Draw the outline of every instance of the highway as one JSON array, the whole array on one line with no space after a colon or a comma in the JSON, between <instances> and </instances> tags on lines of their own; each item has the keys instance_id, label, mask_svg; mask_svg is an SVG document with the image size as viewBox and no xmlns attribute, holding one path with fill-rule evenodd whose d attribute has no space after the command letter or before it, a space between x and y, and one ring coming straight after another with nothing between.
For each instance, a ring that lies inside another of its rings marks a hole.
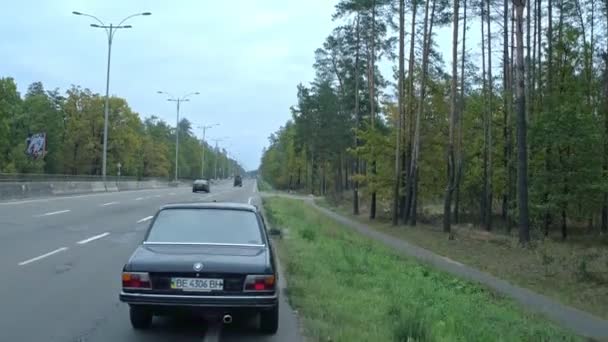
<instances>
[{"instance_id":1,"label":"highway","mask_svg":"<svg viewBox=\"0 0 608 342\"><path fill-rule=\"evenodd\" d=\"M47 199L36 199L0 203L0 269L2 273L0 291L0 341L63 341L75 342L94 341L98 342L145 341L300 341L297 319L282 294L280 312L280 328L275 336L260 335L253 328L254 322L242 322L229 326L193 319L188 321L156 317L149 331L136 331L131 328L128 315L128 306L118 300L121 284L120 276L122 267L141 240L151 217L161 205L168 203L201 201L209 200L259 203L254 182L246 179L242 188L234 188L229 182L212 185L210 194L199 193L195 194L187 187L95 194Z\"/></svg>"}]
</instances>

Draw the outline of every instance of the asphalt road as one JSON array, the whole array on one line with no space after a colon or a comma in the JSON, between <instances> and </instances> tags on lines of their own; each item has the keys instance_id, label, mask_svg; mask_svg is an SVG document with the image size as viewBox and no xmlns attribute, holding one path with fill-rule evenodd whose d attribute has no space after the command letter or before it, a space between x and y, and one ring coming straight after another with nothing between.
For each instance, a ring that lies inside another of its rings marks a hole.
<instances>
[{"instance_id":1,"label":"asphalt road","mask_svg":"<svg viewBox=\"0 0 608 342\"><path fill-rule=\"evenodd\" d=\"M118 300L121 268L141 240L150 218L161 205L168 203L209 200L259 203L253 180L246 180L241 188L233 188L231 183L212 185L210 194L193 194L190 188L174 188L97 194L47 199L40 199L12 202L0 202L0 341L111 341L115 342L126 341L300 341L298 325L295 315L285 299L281 298L279 332L273 336L260 335L254 330L255 322L237 322L228 326L196 319L155 318L152 329L144 332L131 329L128 316L128 306Z\"/></svg>"}]
</instances>

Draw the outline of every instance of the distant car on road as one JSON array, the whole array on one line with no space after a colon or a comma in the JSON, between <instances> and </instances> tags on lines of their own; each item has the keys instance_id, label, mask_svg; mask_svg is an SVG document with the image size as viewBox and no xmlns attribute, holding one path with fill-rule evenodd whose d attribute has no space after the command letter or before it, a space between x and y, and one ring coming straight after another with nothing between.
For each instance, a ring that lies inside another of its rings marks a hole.
<instances>
[{"instance_id":1,"label":"distant car on road","mask_svg":"<svg viewBox=\"0 0 608 342\"><path fill-rule=\"evenodd\" d=\"M242 179L240 175L236 175L234 178L234 184L235 188L237 186L242 187Z\"/></svg>"},{"instance_id":2,"label":"distant car on road","mask_svg":"<svg viewBox=\"0 0 608 342\"><path fill-rule=\"evenodd\" d=\"M186 312L221 319L224 324L231 324L233 315L260 316L260 330L265 333L275 334L279 325L278 276L274 254L263 219L255 206L235 203L198 203L194 204L173 204L162 207L153 218L143 241L123 268L122 277L122 290L119 297L121 301L129 304L131 325L136 329L150 328L154 315L169 315Z\"/></svg>"},{"instance_id":3,"label":"distant car on road","mask_svg":"<svg viewBox=\"0 0 608 342\"><path fill-rule=\"evenodd\" d=\"M194 181L192 191L195 192L201 191L210 192L210 184L208 180L200 179Z\"/></svg>"}]
</instances>

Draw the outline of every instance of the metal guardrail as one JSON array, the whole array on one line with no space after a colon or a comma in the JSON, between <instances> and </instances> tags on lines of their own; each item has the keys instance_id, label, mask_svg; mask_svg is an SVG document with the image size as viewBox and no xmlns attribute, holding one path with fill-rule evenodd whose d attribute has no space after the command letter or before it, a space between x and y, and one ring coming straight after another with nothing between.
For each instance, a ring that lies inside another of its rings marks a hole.
<instances>
[{"instance_id":1,"label":"metal guardrail","mask_svg":"<svg viewBox=\"0 0 608 342\"><path fill-rule=\"evenodd\" d=\"M57 181L103 181L103 177L99 175L80 175L58 174L19 173L0 173L0 182L34 182ZM174 182L172 177L144 177L126 176L106 175L106 182L141 181L154 181L175 183ZM180 183L190 183L196 179L196 177L186 178L181 177L178 181ZM223 179L211 180L214 181L221 181L231 178L225 178Z\"/></svg>"},{"instance_id":2,"label":"metal guardrail","mask_svg":"<svg viewBox=\"0 0 608 342\"><path fill-rule=\"evenodd\" d=\"M55 174L41 174L29 173L25 174L15 173L0 173L0 182L33 182L56 181L103 181L102 176L94 175L77 175ZM106 176L106 181L110 182L135 181L161 181L166 182L170 179L164 178L152 177L142 178L130 176Z\"/></svg>"}]
</instances>

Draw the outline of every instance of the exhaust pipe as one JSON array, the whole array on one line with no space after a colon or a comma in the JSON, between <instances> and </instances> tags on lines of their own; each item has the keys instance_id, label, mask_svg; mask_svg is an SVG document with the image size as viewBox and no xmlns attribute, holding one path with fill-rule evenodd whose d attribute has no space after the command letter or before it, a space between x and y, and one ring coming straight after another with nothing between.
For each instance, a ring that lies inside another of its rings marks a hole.
<instances>
[{"instance_id":1,"label":"exhaust pipe","mask_svg":"<svg viewBox=\"0 0 608 342\"><path fill-rule=\"evenodd\" d=\"M222 322L225 324L231 324L233 320L232 316L229 314L225 314L222 319Z\"/></svg>"}]
</instances>

